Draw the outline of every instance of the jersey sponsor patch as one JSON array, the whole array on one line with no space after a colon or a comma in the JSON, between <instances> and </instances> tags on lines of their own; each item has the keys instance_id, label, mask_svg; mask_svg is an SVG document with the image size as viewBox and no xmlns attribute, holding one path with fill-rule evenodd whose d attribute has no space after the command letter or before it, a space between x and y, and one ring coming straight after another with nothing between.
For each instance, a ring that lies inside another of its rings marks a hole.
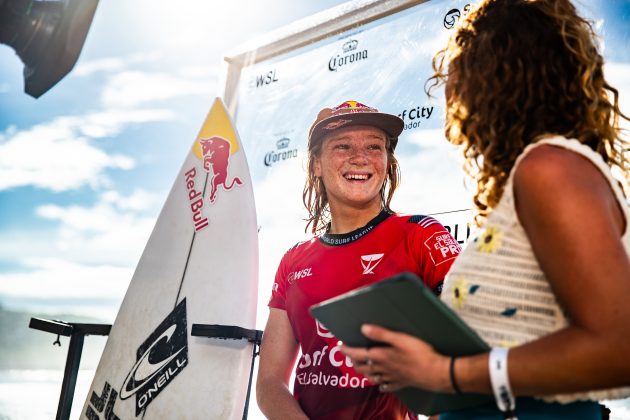
<instances>
[{"instance_id":1,"label":"jersey sponsor patch","mask_svg":"<svg viewBox=\"0 0 630 420\"><path fill-rule=\"evenodd\" d=\"M363 268L362 275L370 274L374 274L374 270L379 263L381 262L384 255L385 254L382 253L378 254L362 255L361 258L361 264Z\"/></svg>"},{"instance_id":2,"label":"jersey sponsor patch","mask_svg":"<svg viewBox=\"0 0 630 420\"><path fill-rule=\"evenodd\" d=\"M296 281L303 278L312 276L312 269L313 268L310 267L306 268L289 273L287 280L289 284L293 284Z\"/></svg>"},{"instance_id":3,"label":"jersey sponsor patch","mask_svg":"<svg viewBox=\"0 0 630 420\"><path fill-rule=\"evenodd\" d=\"M444 230L433 233L424 243L435 266L440 265L455 258L459 255L461 248L457 241L453 238L451 234Z\"/></svg>"}]
</instances>

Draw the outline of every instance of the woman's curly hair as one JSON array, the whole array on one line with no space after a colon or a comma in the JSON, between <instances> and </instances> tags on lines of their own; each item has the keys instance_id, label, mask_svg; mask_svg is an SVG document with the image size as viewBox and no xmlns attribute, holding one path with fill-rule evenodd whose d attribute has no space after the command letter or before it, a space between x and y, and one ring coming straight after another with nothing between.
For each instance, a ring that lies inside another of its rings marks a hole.
<instances>
[{"instance_id":1,"label":"woman's curly hair","mask_svg":"<svg viewBox=\"0 0 630 420\"><path fill-rule=\"evenodd\" d=\"M628 182L628 142L620 137L619 117L629 120L620 110L618 104L618 91L604 80L603 59L595 43L596 37L590 23L578 15L574 6L567 0L484 0L462 19L446 48L437 53L433 59L434 74L427 82L425 89L429 95L433 88L445 83L447 103L445 133L451 143L463 146L466 172L476 181L477 187L474 203L477 209L476 221L479 225L501 198L505 184L516 159L526 146L549 134L556 134L576 139L599 153L611 167L618 167Z\"/></svg>"},{"instance_id":2,"label":"woman's curly hair","mask_svg":"<svg viewBox=\"0 0 630 420\"><path fill-rule=\"evenodd\" d=\"M321 178L314 175L314 168L315 160L320 156L323 143L325 139L313 142L309 139L308 150L307 177L303 192L303 202L309 214L305 231L308 232L310 225L312 234L317 234L325 231L330 221L330 211L326 189L324 184ZM381 199L381 208L389 212L392 212L390 205L394 193L400 182L400 173L399 164L394 154L394 143L393 139L387 138L386 148L388 157L386 179L380 191Z\"/></svg>"}]
</instances>

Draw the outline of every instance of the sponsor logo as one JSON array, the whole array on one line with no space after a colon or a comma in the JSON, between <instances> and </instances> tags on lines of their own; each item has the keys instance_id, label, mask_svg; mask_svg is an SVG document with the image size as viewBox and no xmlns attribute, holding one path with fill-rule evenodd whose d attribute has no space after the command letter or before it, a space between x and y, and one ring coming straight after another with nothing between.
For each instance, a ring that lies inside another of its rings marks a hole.
<instances>
[{"instance_id":1,"label":"sponsor logo","mask_svg":"<svg viewBox=\"0 0 630 420\"><path fill-rule=\"evenodd\" d=\"M315 320L316 324L316 329L317 333L320 337L327 338L332 338L334 337L332 333L326 328L317 320Z\"/></svg>"},{"instance_id":2,"label":"sponsor logo","mask_svg":"<svg viewBox=\"0 0 630 420\"><path fill-rule=\"evenodd\" d=\"M196 168L193 167L184 174L185 184L188 191L188 195L192 216L192 220L195 228L195 232L198 232L208 226L208 218L202 216L202 210L204 206L204 202L201 191L197 191L195 184L195 180L197 173Z\"/></svg>"},{"instance_id":3,"label":"sponsor logo","mask_svg":"<svg viewBox=\"0 0 630 420\"><path fill-rule=\"evenodd\" d=\"M463 8L463 14L459 9L455 8L452 9L447 12L443 20L443 24L446 29L452 29L456 24L462 15L466 15L470 10L471 6L470 4L466 4Z\"/></svg>"},{"instance_id":4,"label":"sponsor logo","mask_svg":"<svg viewBox=\"0 0 630 420\"><path fill-rule=\"evenodd\" d=\"M137 361L130 370L121 388L120 398L124 400L136 395L136 416L146 409L149 405L188 364L187 328L186 311L186 299L183 299L136 351Z\"/></svg>"},{"instance_id":5,"label":"sponsor logo","mask_svg":"<svg viewBox=\"0 0 630 420\"><path fill-rule=\"evenodd\" d=\"M342 44L342 53L332 56L329 61L328 66L329 71L336 71L340 68L356 62L364 60L368 58L368 49L358 50L359 41L352 39Z\"/></svg>"},{"instance_id":6,"label":"sponsor logo","mask_svg":"<svg viewBox=\"0 0 630 420\"><path fill-rule=\"evenodd\" d=\"M435 266L439 265L456 257L460 253L461 249L458 242L446 231L436 232L427 239L424 244L428 251Z\"/></svg>"},{"instance_id":7,"label":"sponsor logo","mask_svg":"<svg viewBox=\"0 0 630 420\"><path fill-rule=\"evenodd\" d=\"M361 256L361 264L363 268L363 275L370 274L374 274L373 270L375 269L377 265L381 262L384 255L383 253L379 254L375 254L365 255Z\"/></svg>"},{"instance_id":8,"label":"sponsor logo","mask_svg":"<svg viewBox=\"0 0 630 420\"><path fill-rule=\"evenodd\" d=\"M407 130L417 128L420 126L422 121L428 120L431 116L434 110L434 106L418 106L403 110L398 116L405 122L404 130Z\"/></svg>"},{"instance_id":9,"label":"sponsor logo","mask_svg":"<svg viewBox=\"0 0 630 420\"><path fill-rule=\"evenodd\" d=\"M322 361L326 361L331 365L335 367L353 367L352 360L341 352L341 346L337 344L329 350L329 346L325 345L321 350L316 351L311 354L307 353L303 354L299 364L298 368L302 369L310 367L314 367L321 366Z\"/></svg>"},{"instance_id":10,"label":"sponsor logo","mask_svg":"<svg viewBox=\"0 0 630 420\"><path fill-rule=\"evenodd\" d=\"M230 183L228 183L228 172L230 153L230 142L226 139L219 136L215 136L208 139L201 139L200 142L203 158L203 164L204 170L212 175L211 190L209 198L211 203L215 202L218 186L222 186L224 190L229 191L236 185L242 185L242 181L238 177L234 177Z\"/></svg>"},{"instance_id":11,"label":"sponsor logo","mask_svg":"<svg viewBox=\"0 0 630 420\"><path fill-rule=\"evenodd\" d=\"M261 75L257 75L251 78L249 82L249 88L251 89L263 87L270 85L270 84L278 82L278 79L276 73L276 68L268 72Z\"/></svg>"},{"instance_id":12,"label":"sponsor logo","mask_svg":"<svg viewBox=\"0 0 630 420\"><path fill-rule=\"evenodd\" d=\"M289 149L290 139L285 137L283 137L276 142L276 150L267 153L264 158L264 164L269 167L278 162L287 160L298 156L298 148Z\"/></svg>"},{"instance_id":13,"label":"sponsor logo","mask_svg":"<svg viewBox=\"0 0 630 420\"><path fill-rule=\"evenodd\" d=\"M114 410L115 403L117 399L118 392L106 381L100 396L93 391L92 391L85 415L90 420L121 420L115 413Z\"/></svg>"},{"instance_id":14,"label":"sponsor logo","mask_svg":"<svg viewBox=\"0 0 630 420\"><path fill-rule=\"evenodd\" d=\"M289 273L287 280L290 284L291 284L300 279L312 276L312 268L311 267Z\"/></svg>"},{"instance_id":15,"label":"sponsor logo","mask_svg":"<svg viewBox=\"0 0 630 420\"><path fill-rule=\"evenodd\" d=\"M215 136L208 138L203 138L195 142L192 149L194 155L203 162L203 167L206 173L210 174L211 178L211 190L208 197L211 204L216 201L218 188L221 185L225 191L229 191L236 185L242 185L243 183L240 178L234 177L230 183L227 182L230 156L238 151L238 145L236 141L232 142L220 136ZM194 165L184 172L184 181L191 211L191 217L196 233L209 226L208 218L203 216L205 203L204 199L206 179L204 177L200 180L196 177L204 175L202 171L198 171L196 166ZM198 180L201 185L197 188Z\"/></svg>"},{"instance_id":16,"label":"sponsor logo","mask_svg":"<svg viewBox=\"0 0 630 420\"><path fill-rule=\"evenodd\" d=\"M341 345L336 345L331 348L326 344L321 350L303 354L298 365L296 372L296 379L300 385L310 385L329 386L345 388L363 388L369 385L367 379L354 372L350 372L335 374L326 374L320 371L313 372L324 364L324 368L331 366L341 369L347 370L353 367L352 361L341 352ZM305 373L299 371L306 369Z\"/></svg>"},{"instance_id":17,"label":"sponsor logo","mask_svg":"<svg viewBox=\"0 0 630 420\"><path fill-rule=\"evenodd\" d=\"M463 226L457 223L455 223L452 228L450 225L444 225L448 232L456 239L459 244L463 244L470 238L471 231L470 225L466 224Z\"/></svg>"},{"instance_id":18,"label":"sponsor logo","mask_svg":"<svg viewBox=\"0 0 630 420\"><path fill-rule=\"evenodd\" d=\"M319 373L309 372L304 372L296 375L296 378L299 384L304 386L307 385L330 386L341 388L364 388L369 384L367 378L363 377L351 376L348 372L343 375L325 374L320 371Z\"/></svg>"},{"instance_id":19,"label":"sponsor logo","mask_svg":"<svg viewBox=\"0 0 630 420\"><path fill-rule=\"evenodd\" d=\"M324 127L323 128L327 130L333 130L338 128L351 122L353 122L351 120L339 119L341 120L334 121L328 124Z\"/></svg>"}]
</instances>

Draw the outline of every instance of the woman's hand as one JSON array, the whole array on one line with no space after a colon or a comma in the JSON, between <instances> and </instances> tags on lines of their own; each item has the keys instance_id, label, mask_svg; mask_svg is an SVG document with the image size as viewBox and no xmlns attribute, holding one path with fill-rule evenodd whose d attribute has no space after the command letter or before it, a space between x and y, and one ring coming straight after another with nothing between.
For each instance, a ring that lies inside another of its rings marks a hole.
<instances>
[{"instance_id":1,"label":"woman's hand","mask_svg":"<svg viewBox=\"0 0 630 420\"><path fill-rule=\"evenodd\" d=\"M371 382L378 385L383 392L392 392L407 387L413 387L442 392L452 392L449 375L449 358L435 352L432 347L425 342L407 334L395 332L378 326L366 324L362 326L362 333L370 339L387 345L368 348L354 348L343 345L341 349L344 354L352 359L356 371L362 374Z\"/></svg>"}]
</instances>

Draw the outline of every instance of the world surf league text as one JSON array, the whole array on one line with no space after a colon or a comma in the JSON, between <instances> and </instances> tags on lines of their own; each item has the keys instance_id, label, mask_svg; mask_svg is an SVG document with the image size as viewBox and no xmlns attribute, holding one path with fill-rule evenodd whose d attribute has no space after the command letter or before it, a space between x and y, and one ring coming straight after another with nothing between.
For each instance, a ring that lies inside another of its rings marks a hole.
<instances>
[{"instance_id":1,"label":"world surf league text","mask_svg":"<svg viewBox=\"0 0 630 420\"><path fill-rule=\"evenodd\" d=\"M192 214L192 220L195 228L195 232L197 232L208 226L208 219L203 217L201 211L204 205L204 202L202 192L195 189L196 168L194 167L185 173L185 182L188 192L188 196L190 203L190 207Z\"/></svg>"}]
</instances>

